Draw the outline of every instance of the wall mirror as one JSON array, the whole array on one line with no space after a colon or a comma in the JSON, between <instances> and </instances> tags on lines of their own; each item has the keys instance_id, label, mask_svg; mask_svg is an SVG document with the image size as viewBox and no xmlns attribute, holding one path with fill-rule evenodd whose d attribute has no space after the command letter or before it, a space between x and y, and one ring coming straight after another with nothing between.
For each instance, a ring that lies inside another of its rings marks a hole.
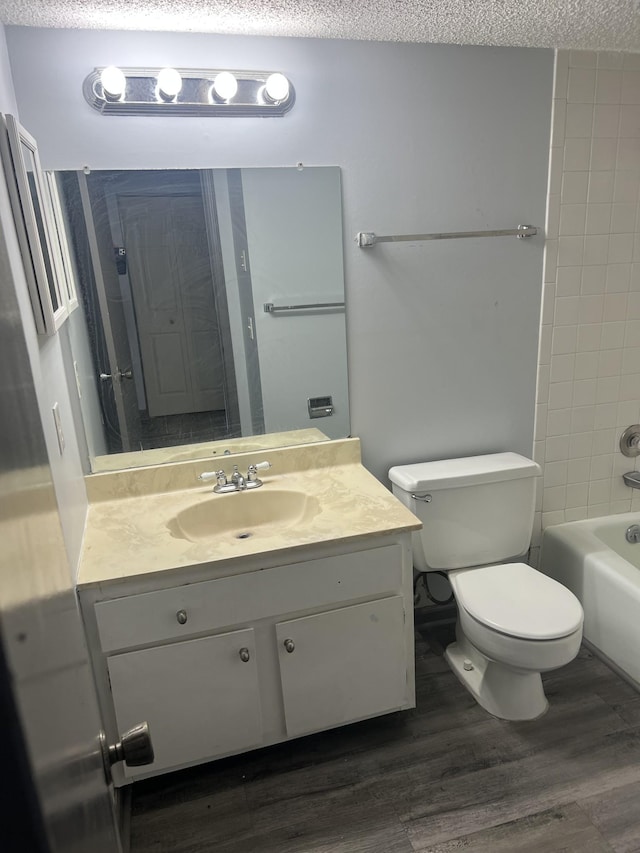
<instances>
[{"instance_id":1,"label":"wall mirror","mask_svg":"<svg viewBox=\"0 0 640 853\"><path fill-rule=\"evenodd\" d=\"M56 172L63 222L69 236L82 310L73 313L68 325L87 453L93 472L185 460L344 437L349 435L340 171L337 167L250 169Z\"/></svg>"}]
</instances>

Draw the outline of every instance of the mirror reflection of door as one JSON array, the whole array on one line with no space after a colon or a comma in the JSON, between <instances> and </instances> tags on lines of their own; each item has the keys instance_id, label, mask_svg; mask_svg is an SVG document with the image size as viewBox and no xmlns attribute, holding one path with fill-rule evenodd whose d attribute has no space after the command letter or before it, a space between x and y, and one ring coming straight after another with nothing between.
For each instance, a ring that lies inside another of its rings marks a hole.
<instances>
[{"instance_id":1,"label":"mirror reflection of door","mask_svg":"<svg viewBox=\"0 0 640 853\"><path fill-rule=\"evenodd\" d=\"M137 323L148 414L152 417L226 409L220 341L202 200L197 196L146 195L119 195L116 199Z\"/></svg>"},{"instance_id":2,"label":"mirror reflection of door","mask_svg":"<svg viewBox=\"0 0 640 853\"><path fill-rule=\"evenodd\" d=\"M188 434L193 442L205 440L217 434L228 435L238 421L232 358L223 357L223 338L228 319L222 269L216 265L211 249L219 239L216 223L206 220L199 172L163 172L161 182L155 172L117 172L93 173L88 177L92 213L100 247L100 270L110 269L103 277L107 288L108 320L115 343L117 372L126 376L117 380L125 399L124 413L118 413L121 435L129 434L129 450L175 444Z\"/></svg>"}]
</instances>

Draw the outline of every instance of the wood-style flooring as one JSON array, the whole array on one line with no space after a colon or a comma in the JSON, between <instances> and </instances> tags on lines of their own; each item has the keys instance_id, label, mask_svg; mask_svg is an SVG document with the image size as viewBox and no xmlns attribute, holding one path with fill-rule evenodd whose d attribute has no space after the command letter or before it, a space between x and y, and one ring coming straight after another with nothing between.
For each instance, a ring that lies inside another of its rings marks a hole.
<instances>
[{"instance_id":1,"label":"wood-style flooring","mask_svg":"<svg viewBox=\"0 0 640 853\"><path fill-rule=\"evenodd\" d=\"M133 785L131 853L378 853L449 853L456 850L471 853L594 853L598 851L640 853L640 695L585 649L574 662L544 678L551 709L540 721L511 724L494 718L479 708L423 637L417 637L417 709L394 714Z\"/></svg>"}]
</instances>

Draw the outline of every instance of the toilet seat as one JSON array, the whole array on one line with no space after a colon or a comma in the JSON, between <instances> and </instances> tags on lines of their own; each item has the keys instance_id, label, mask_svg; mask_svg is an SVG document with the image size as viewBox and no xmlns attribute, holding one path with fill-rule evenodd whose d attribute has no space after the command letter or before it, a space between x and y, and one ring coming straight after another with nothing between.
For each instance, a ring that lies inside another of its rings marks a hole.
<instances>
[{"instance_id":1,"label":"toilet seat","mask_svg":"<svg viewBox=\"0 0 640 853\"><path fill-rule=\"evenodd\" d=\"M449 572L449 577L457 602L473 620L488 629L509 637L532 641L544 641L555 640L575 634L583 625L583 612L581 604L572 592L554 580L523 563L511 563L485 566Z\"/></svg>"}]
</instances>

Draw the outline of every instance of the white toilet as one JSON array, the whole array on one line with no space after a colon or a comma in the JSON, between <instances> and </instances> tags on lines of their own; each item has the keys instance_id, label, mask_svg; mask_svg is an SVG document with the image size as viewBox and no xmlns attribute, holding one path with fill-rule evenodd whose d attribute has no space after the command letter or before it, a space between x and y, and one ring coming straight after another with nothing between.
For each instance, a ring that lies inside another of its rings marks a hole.
<instances>
[{"instance_id":1,"label":"white toilet","mask_svg":"<svg viewBox=\"0 0 640 853\"><path fill-rule=\"evenodd\" d=\"M524 555L529 547L534 517L536 476L541 473L538 464L515 453L502 453L392 467L389 473L394 493L423 523L423 530L413 534L414 569L424 572L446 571L458 606L457 641L446 648L445 657L459 679L487 712L506 720L529 720L541 716L548 708L540 673L566 665L576 656L582 638L583 612L579 600L564 586L523 563L506 561Z\"/></svg>"}]
</instances>

